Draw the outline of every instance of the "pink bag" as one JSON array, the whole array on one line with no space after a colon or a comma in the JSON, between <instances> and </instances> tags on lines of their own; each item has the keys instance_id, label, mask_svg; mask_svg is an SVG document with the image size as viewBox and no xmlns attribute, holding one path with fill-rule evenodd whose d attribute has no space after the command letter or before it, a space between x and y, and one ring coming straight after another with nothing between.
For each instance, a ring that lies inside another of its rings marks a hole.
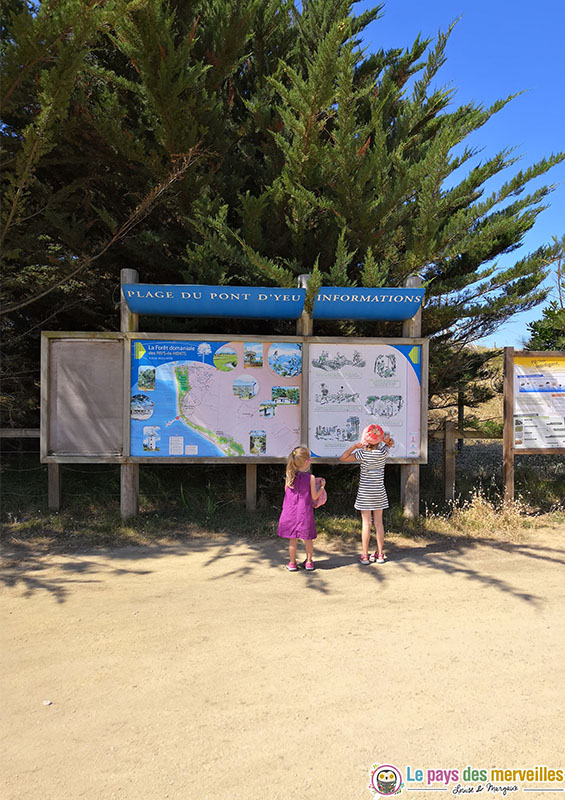
<instances>
[{"instance_id":1,"label":"pink bag","mask_svg":"<svg viewBox=\"0 0 565 800\"><path fill-rule=\"evenodd\" d=\"M313 508L317 508L325 504L327 500L327 494L325 489L322 489L322 492L317 499L312 501ZM316 478L316 490L319 491L322 482L322 478Z\"/></svg>"}]
</instances>

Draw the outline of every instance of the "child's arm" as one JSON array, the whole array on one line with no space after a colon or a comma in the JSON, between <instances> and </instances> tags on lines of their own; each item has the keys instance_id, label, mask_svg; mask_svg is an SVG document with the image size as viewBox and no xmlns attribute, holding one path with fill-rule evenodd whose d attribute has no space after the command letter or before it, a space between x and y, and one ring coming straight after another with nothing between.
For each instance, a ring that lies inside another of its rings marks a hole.
<instances>
[{"instance_id":1,"label":"child's arm","mask_svg":"<svg viewBox=\"0 0 565 800\"><path fill-rule=\"evenodd\" d=\"M326 482L324 478L316 479L314 475L311 474L310 479L310 490L311 498L313 501L317 500L322 493ZM318 479L320 482L320 487L318 490L316 483Z\"/></svg>"},{"instance_id":2,"label":"child's arm","mask_svg":"<svg viewBox=\"0 0 565 800\"><path fill-rule=\"evenodd\" d=\"M339 460L346 463L351 463L357 461L353 453L356 449L362 448L363 445L360 443L355 443L349 447L346 451L340 455Z\"/></svg>"},{"instance_id":3,"label":"child's arm","mask_svg":"<svg viewBox=\"0 0 565 800\"><path fill-rule=\"evenodd\" d=\"M383 441L386 446L390 449L394 446L394 441L387 432L384 437Z\"/></svg>"}]
</instances>

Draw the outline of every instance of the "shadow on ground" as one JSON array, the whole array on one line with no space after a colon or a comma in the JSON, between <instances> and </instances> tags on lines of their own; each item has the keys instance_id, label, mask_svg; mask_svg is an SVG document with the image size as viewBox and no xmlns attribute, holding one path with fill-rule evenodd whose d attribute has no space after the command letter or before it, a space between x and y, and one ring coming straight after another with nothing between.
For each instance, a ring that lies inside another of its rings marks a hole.
<instances>
[{"instance_id":1,"label":"shadow on ground","mask_svg":"<svg viewBox=\"0 0 565 800\"><path fill-rule=\"evenodd\" d=\"M18 591L23 598L29 598L38 592L49 592L60 604L65 601L72 588L79 584L103 583L109 579L123 575L147 576L159 570L159 559L171 556L189 558L198 553L209 556L202 561L202 568L211 570L209 579L218 582L230 578L249 580L265 575L267 569L283 571L287 558L286 542L273 535L265 538L200 533L143 544L69 552L10 541L5 548L0 583L7 589ZM562 550L534 540L534 533L527 542L511 542L485 538L455 538L438 531L427 530L424 540L392 535L387 538L388 563L381 565L363 566L358 561L358 543L356 537L320 536L317 541L315 553L316 571L308 572L302 569L297 573L287 575L289 581L304 581L310 591L328 595L334 590L332 575L339 570L357 570L364 573L378 585L395 579L399 570L404 574L424 570L436 571L505 593L523 602L535 605L541 603L541 597L523 591L503 576L500 559L494 559L490 569L488 554L494 552L537 562L565 564L565 556Z\"/></svg>"}]
</instances>

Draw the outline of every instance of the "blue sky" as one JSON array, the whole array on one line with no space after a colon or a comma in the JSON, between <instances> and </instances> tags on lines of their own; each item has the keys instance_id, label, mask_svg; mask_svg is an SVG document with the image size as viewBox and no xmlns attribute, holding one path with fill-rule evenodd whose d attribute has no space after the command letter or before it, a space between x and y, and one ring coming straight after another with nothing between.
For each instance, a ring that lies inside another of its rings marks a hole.
<instances>
[{"instance_id":1,"label":"blue sky","mask_svg":"<svg viewBox=\"0 0 565 800\"><path fill-rule=\"evenodd\" d=\"M452 102L456 106L472 101L487 107L495 100L523 91L466 142L483 149L480 158L487 158L507 147L514 147L521 160L485 186L488 192L494 190L514 174L547 156L565 149L565 50L563 46L563 33L565 29L565 0L426 0L386 0L383 16L366 29L364 43L370 53L380 48L409 47L419 33L425 38L436 37L439 30L446 31L451 23L458 19L447 46L447 60L436 78L437 85L453 87L457 90ZM565 232L565 162L528 185L527 193L545 184L559 184L547 200L548 208L539 215L533 228L524 238L522 247L499 260L500 266L507 266L556 236L560 238ZM543 304L518 316L479 344L520 347L527 336L527 323L542 317ZM356 15L378 3L362 0L353 7ZM550 277L548 284L556 297L555 282Z\"/></svg>"}]
</instances>

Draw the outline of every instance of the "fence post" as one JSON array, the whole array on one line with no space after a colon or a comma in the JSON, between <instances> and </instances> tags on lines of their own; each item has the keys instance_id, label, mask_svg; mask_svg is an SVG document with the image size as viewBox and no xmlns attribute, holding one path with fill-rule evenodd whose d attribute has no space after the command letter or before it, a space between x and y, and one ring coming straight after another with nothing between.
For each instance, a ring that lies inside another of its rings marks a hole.
<instances>
[{"instance_id":1,"label":"fence post","mask_svg":"<svg viewBox=\"0 0 565 800\"><path fill-rule=\"evenodd\" d=\"M458 429L462 432L464 429L465 422L464 409L464 394L463 390L459 389L457 395L457 400L458 414L457 425ZM464 443L463 438L459 438L456 445L458 452L462 451Z\"/></svg>"},{"instance_id":2,"label":"fence post","mask_svg":"<svg viewBox=\"0 0 565 800\"><path fill-rule=\"evenodd\" d=\"M48 465L48 507L50 510L59 511L61 506L61 484L60 463L49 462Z\"/></svg>"},{"instance_id":3,"label":"fence post","mask_svg":"<svg viewBox=\"0 0 565 800\"><path fill-rule=\"evenodd\" d=\"M139 464L120 464L120 512L123 520L137 515L139 510ZM139 320L138 315L131 312L126 302L122 287L121 291L120 314L120 331L125 332L136 332L139 327ZM127 269L122 269L120 273L121 286L127 283L137 283L139 278L137 270ZM129 441L127 435L124 440Z\"/></svg>"},{"instance_id":4,"label":"fence post","mask_svg":"<svg viewBox=\"0 0 565 800\"><path fill-rule=\"evenodd\" d=\"M503 435L503 470L504 502L512 502L514 498L514 347L504 347L503 397L503 418L504 422Z\"/></svg>"},{"instance_id":5,"label":"fence post","mask_svg":"<svg viewBox=\"0 0 565 800\"><path fill-rule=\"evenodd\" d=\"M246 511L256 511L257 499L257 464L246 464Z\"/></svg>"},{"instance_id":6,"label":"fence post","mask_svg":"<svg viewBox=\"0 0 565 800\"><path fill-rule=\"evenodd\" d=\"M309 313L304 309L301 316L297 321L297 327L296 331L298 336L312 336L313 328L313 321ZM302 288L307 289L310 277L310 274L302 274L298 276L298 288Z\"/></svg>"},{"instance_id":7,"label":"fence post","mask_svg":"<svg viewBox=\"0 0 565 800\"><path fill-rule=\"evenodd\" d=\"M456 430L455 422L445 418L444 425L444 497L446 502L453 502L455 498L456 449L457 451L455 434Z\"/></svg>"},{"instance_id":8,"label":"fence post","mask_svg":"<svg viewBox=\"0 0 565 800\"><path fill-rule=\"evenodd\" d=\"M401 483L400 490L401 505L404 517L413 519L419 517L420 483L420 468L418 464L402 464L400 468ZM421 326L422 313L421 308L412 318L403 322L402 337L416 338L421 336ZM422 282L419 275L410 275L404 283L405 287L412 288L420 288Z\"/></svg>"}]
</instances>

